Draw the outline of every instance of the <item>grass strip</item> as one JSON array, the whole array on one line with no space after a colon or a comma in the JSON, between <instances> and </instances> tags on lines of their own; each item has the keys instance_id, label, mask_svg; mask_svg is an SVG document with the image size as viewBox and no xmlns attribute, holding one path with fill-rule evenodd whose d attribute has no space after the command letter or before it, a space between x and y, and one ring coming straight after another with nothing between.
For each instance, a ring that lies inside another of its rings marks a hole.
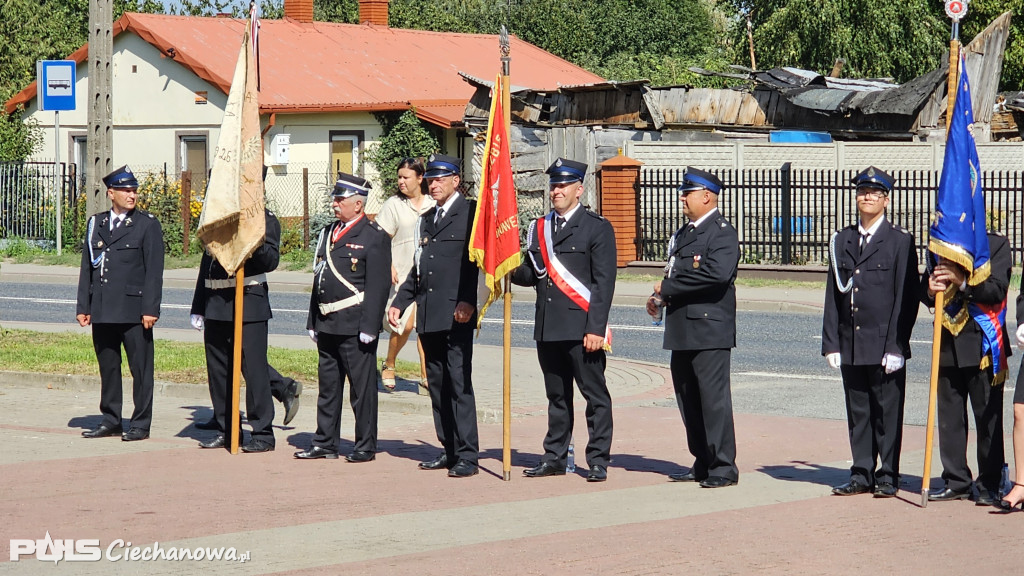
<instances>
[{"instance_id":1,"label":"grass strip","mask_svg":"<svg viewBox=\"0 0 1024 576\"><path fill-rule=\"evenodd\" d=\"M0 330L0 364L3 370L52 374L72 374L98 376L99 372L91 337L83 334L38 332L26 330ZM155 344L154 377L158 381L206 385L207 379L204 346L200 343L157 340ZM280 373L305 383L317 383L317 351L268 347L268 360ZM396 368L397 375L402 378L419 381L419 364L399 359ZM122 350L122 374L126 377L131 376ZM378 367L382 359L378 358Z\"/></svg>"}]
</instances>

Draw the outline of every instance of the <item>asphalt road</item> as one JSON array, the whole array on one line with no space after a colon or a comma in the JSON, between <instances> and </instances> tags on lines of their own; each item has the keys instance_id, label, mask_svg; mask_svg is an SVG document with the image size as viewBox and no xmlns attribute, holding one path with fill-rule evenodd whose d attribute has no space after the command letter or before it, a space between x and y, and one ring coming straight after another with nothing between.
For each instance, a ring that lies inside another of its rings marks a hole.
<instances>
[{"instance_id":1,"label":"asphalt road","mask_svg":"<svg viewBox=\"0 0 1024 576\"><path fill-rule=\"evenodd\" d=\"M821 315L815 312L780 312L744 311L741 306L737 321L737 347L731 355L735 409L742 412L838 419L846 418L839 373L828 368L820 354ZM75 287L49 283L26 283L0 282L0 321L61 323L74 321ZM611 309L614 357L668 365L669 353L662 349L662 327L654 326L641 307L617 305ZM913 358L908 364L908 387L906 419L907 424L924 424L931 341L931 316L922 313L914 330L912 342ZM269 326L272 334L304 334L308 303L308 294L281 291L270 294L275 316ZM160 327L189 329L188 315L193 289L165 287ZM532 348L533 302L513 302L513 347ZM501 303L496 301L485 319L478 344L501 346ZM1010 363L1011 380L1008 384L1004 412L1012 423L1012 387L1020 362L1020 351L1015 348Z\"/></svg>"}]
</instances>

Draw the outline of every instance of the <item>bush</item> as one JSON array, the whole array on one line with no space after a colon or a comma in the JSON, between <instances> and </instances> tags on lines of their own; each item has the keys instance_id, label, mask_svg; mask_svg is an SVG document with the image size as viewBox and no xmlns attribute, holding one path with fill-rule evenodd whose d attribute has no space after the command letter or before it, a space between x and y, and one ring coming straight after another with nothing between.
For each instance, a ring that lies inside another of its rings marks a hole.
<instances>
[{"instance_id":1,"label":"bush","mask_svg":"<svg viewBox=\"0 0 1024 576\"><path fill-rule=\"evenodd\" d=\"M163 233L166 255L183 256L184 236L186 232L181 214L181 181L168 181L160 174L148 174L141 179L138 191L137 207L153 214L160 223ZM202 245L196 234L199 216L202 210L203 202L201 187L193 188L189 202L190 219L189 224L189 253L198 254L202 252Z\"/></svg>"}]
</instances>

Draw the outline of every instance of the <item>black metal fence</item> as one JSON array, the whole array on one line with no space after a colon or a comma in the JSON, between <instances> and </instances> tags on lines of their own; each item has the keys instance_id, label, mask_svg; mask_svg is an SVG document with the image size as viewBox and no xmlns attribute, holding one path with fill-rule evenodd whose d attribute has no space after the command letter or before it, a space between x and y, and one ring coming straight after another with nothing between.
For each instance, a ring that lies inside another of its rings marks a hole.
<instances>
[{"instance_id":1,"label":"black metal fence","mask_svg":"<svg viewBox=\"0 0 1024 576\"><path fill-rule=\"evenodd\" d=\"M53 241L56 237L58 199L63 199L62 211L73 210L76 200L76 185L73 165L35 162L0 162L0 238L20 238L30 240L46 240ZM64 218L68 219L68 214L63 214Z\"/></svg>"},{"instance_id":2,"label":"black metal fence","mask_svg":"<svg viewBox=\"0 0 1024 576\"><path fill-rule=\"evenodd\" d=\"M722 170L714 172L727 186L719 201L719 208L738 230L742 263L779 264L826 264L829 238L834 231L857 221L855 195L850 180L857 171L794 169L787 164L778 169ZM642 170L640 179L641 259L647 261L665 261L668 238L684 223L677 188L682 180L683 168ZM895 171L896 187L891 195L887 218L913 233L922 262L927 249L928 231L935 204L940 173L932 171ZM989 228L1006 234L1013 249L1015 265L1021 264L1024 248L1024 171L982 173Z\"/></svg>"}]
</instances>

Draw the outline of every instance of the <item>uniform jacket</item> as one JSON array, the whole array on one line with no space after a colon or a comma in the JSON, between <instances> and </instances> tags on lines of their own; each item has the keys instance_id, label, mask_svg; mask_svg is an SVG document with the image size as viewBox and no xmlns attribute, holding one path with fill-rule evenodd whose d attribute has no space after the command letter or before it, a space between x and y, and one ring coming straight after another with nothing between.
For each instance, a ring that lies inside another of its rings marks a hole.
<instances>
[{"instance_id":1,"label":"uniform jacket","mask_svg":"<svg viewBox=\"0 0 1024 576\"><path fill-rule=\"evenodd\" d=\"M92 216L87 223L87 235L83 249L77 298L77 314L91 315L91 323L141 323L142 315L159 317L162 294L162 279L164 263L164 249L161 227L153 215L135 208L128 212L122 224L116 230L110 231L110 211L105 211Z\"/></svg>"},{"instance_id":2,"label":"uniform jacket","mask_svg":"<svg viewBox=\"0 0 1024 576\"><path fill-rule=\"evenodd\" d=\"M469 241L477 202L468 200L460 194L438 225L433 224L437 206L421 215L419 246L420 250L418 271L415 265L398 290L393 305L403 311L415 300L417 307L417 333L425 333L447 331L452 329L454 322L454 310L458 302L466 302L475 308L469 323L476 324L478 269L469 259Z\"/></svg>"},{"instance_id":3,"label":"uniform jacket","mask_svg":"<svg viewBox=\"0 0 1024 576\"><path fill-rule=\"evenodd\" d=\"M382 321L391 283L391 237L378 225L364 216L356 222L350 225L350 229L332 247L330 239L341 222L336 222L322 230L314 259L315 264L313 283L306 329L329 334L352 336L362 333L376 336L382 328ZM338 280L326 259L331 259L335 270L349 283L365 295L362 303L324 315L320 313L319 304L327 304L340 301L353 296L353 292Z\"/></svg>"},{"instance_id":4,"label":"uniform jacket","mask_svg":"<svg viewBox=\"0 0 1024 576\"><path fill-rule=\"evenodd\" d=\"M917 257L913 237L910 233L884 219L860 256L858 224L839 230L834 241L834 261L830 261L826 290L822 337L822 355L839 352L843 363L851 365L879 365L885 353L902 355L906 359L911 358L910 337L917 315ZM835 274L837 270L842 283L853 281L852 289L844 294L838 288Z\"/></svg>"},{"instance_id":5,"label":"uniform jacket","mask_svg":"<svg viewBox=\"0 0 1024 576\"><path fill-rule=\"evenodd\" d=\"M584 310L561 291L546 274L542 278L535 269L534 263L543 269L544 263L540 249L536 220L531 225L531 241L526 259L512 274L512 281L518 285L535 287L537 292L534 337L538 341L553 341L582 340L585 334L605 335L614 289L616 273L616 249L614 231L610 223L600 216L581 207L557 235L553 234L553 250L560 261L571 274L591 291L589 312Z\"/></svg>"},{"instance_id":6,"label":"uniform jacket","mask_svg":"<svg viewBox=\"0 0 1024 576\"><path fill-rule=\"evenodd\" d=\"M1007 237L989 232L988 237L990 248L990 276L978 286L968 285L963 293L965 303L997 304L1006 299L1010 282L1012 263L1011 249ZM968 318L967 323L955 337L944 327L942 331L940 350L940 366L978 367L981 361L983 336L980 326L972 319ZM928 296L928 270L921 277L920 293L922 302L934 308L934 298ZM1003 349L1007 358L1012 354L1012 348L1005 323L1002 329ZM1018 324L1021 312L1018 306Z\"/></svg>"},{"instance_id":7,"label":"uniform jacket","mask_svg":"<svg viewBox=\"0 0 1024 576\"><path fill-rule=\"evenodd\" d=\"M243 279L247 284L244 288L243 315L243 322L268 321L272 316L268 287L266 282L250 285L248 283L253 276L270 272L276 269L279 263L281 227L277 217L267 209L265 213L266 232L264 242L245 262ZM228 274L214 257L207 252L202 256L190 313L204 316L207 320L224 321L234 321L234 300L236 292L234 287L220 288L215 289L206 287L206 279L221 280L234 276Z\"/></svg>"},{"instance_id":8,"label":"uniform jacket","mask_svg":"<svg viewBox=\"0 0 1024 576\"><path fill-rule=\"evenodd\" d=\"M722 214L710 217L694 230L686 226L677 231L674 249L668 256L672 265L661 285L661 294L666 307L664 349L681 350L729 349L736 346L736 300L734 283L739 263L739 249L737 232Z\"/></svg>"}]
</instances>

